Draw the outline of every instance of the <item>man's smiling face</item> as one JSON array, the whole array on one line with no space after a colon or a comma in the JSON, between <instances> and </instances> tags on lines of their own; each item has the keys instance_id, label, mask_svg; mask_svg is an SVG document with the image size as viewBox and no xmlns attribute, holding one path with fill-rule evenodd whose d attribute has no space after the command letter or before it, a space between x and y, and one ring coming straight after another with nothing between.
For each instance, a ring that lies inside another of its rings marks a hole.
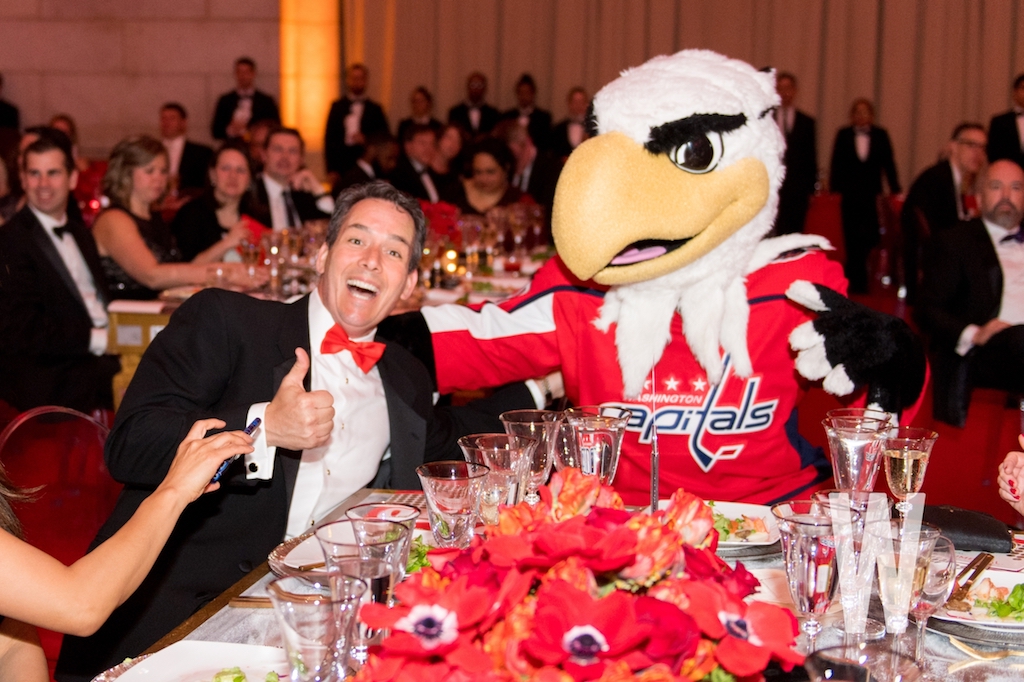
<instances>
[{"instance_id":1,"label":"man's smiling face","mask_svg":"<svg viewBox=\"0 0 1024 682\"><path fill-rule=\"evenodd\" d=\"M372 332L379 322L389 315L399 301L409 298L418 280L415 268L410 271L415 229L412 217L392 202L369 198L356 203L342 222L334 245L323 245L317 255L316 268L320 276L318 291L323 303L334 319L352 339L362 337Z\"/></svg>"}]
</instances>

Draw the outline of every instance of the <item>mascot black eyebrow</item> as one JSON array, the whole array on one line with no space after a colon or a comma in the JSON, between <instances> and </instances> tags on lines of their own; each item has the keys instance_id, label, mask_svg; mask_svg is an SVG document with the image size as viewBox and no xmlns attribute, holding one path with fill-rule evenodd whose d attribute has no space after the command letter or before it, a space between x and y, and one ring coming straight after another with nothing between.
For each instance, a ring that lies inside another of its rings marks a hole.
<instances>
[{"instance_id":1,"label":"mascot black eyebrow","mask_svg":"<svg viewBox=\"0 0 1024 682\"><path fill-rule=\"evenodd\" d=\"M918 340L903 322L847 300L841 267L826 258L827 240L810 234L770 238L783 176L784 141L770 112L779 103L772 74L708 51L693 50L656 58L627 71L596 93L593 106L597 135L578 147L568 159L557 188L551 226L558 255L537 272L527 289L507 301L473 309L452 305L422 309L421 316L383 325L406 336L429 331L440 391L494 385L562 370L567 396L575 404L611 404L632 410L614 486L631 505L648 503L650 446L655 424L660 448L662 490L682 487L706 498L766 503L792 497L831 479L829 460L797 433L797 406L811 381L823 380L825 390L895 411L913 409L923 390L926 360Z\"/></svg>"}]
</instances>

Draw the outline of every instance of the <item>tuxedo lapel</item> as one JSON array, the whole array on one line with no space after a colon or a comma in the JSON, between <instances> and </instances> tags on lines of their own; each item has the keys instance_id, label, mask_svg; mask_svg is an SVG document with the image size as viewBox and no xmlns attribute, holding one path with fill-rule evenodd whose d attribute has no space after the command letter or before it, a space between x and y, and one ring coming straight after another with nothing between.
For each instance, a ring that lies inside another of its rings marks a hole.
<instances>
[{"instance_id":1,"label":"tuxedo lapel","mask_svg":"<svg viewBox=\"0 0 1024 682\"><path fill-rule=\"evenodd\" d=\"M31 238L50 263L59 277L76 301L85 309L85 303L78 288L60 255L46 231L33 214L29 211L30 222L29 229Z\"/></svg>"},{"instance_id":2,"label":"tuxedo lapel","mask_svg":"<svg viewBox=\"0 0 1024 682\"><path fill-rule=\"evenodd\" d=\"M427 424L425 418L415 410L412 404L417 390L402 366L397 353L391 352L392 344L388 343L384 354L377 365L379 369L387 403L391 438L390 446L392 475L390 485L396 489L419 489L419 481L414 469L422 462L426 442L426 434Z\"/></svg>"},{"instance_id":3,"label":"tuxedo lapel","mask_svg":"<svg viewBox=\"0 0 1024 682\"><path fill-rule=\"evenodd\" d=\"M96 244L91 234L85 226L77 222L73 223L68 222L72 229L71 232L90 272L99 299L106 308L109 302L106 277L103 271Z\"/></svg>"}]
</instances>

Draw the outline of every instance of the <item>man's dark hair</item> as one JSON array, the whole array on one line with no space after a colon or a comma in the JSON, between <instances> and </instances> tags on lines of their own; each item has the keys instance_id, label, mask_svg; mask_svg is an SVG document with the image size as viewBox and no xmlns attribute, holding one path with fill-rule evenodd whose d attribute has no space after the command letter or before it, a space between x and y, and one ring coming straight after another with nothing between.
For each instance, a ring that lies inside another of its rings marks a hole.
<instances>
[{"instance_id":1,"label":"man's dark hair","mask_svg":"<svg viewBox=\"0 0 1024 682\"><path fill-rule=\"evenodd\" d=\"M243 56L236 59L235 64L236 68L239 65L246 65L254 70L256 69L256 65L253 59L247 56Z\"/></svg>"},{"instance_id":2,"label":"man's dark hair","mask_svg":"<svg viewBox=\"0 0 1024 682\"><path fill-rule=\"evenodd\" d=\"M364 199L377 199L389 202L410 216L414 224L414 235L411 247L408 272L417 271L422 255L426 232L426 220L418 200L383 181L378 180L367 183L355 185L342 191L335 200L335 209L330 221L326 238L326 242L329 248L333 246L339 234L342 224L354 206Z\"/></svg>"},{"instance_id":3,"label":"man's dark hair","mask_svg":"<svg viewBox=\"0 0 1024 682\"><path fill-rule=\"evenodd\" d=\"M466 154L467 162L466 168L468 177L472 177L472 167L474 158L479 154L486 154L492 157L495 161L505 172L510 181L515 167L516 160L506 143L502 140L495 137L488 137L477 142L468 149Z\"/></svg>"},{"instance_id":4,"label":"man's dark hair","mask_svg":"<svg viewBox=\"0 0 1024 682\"><path fill-rule=\"evenodd\" d=\"M173 110L177 112L181 117L183 119L187 120L188 116L187 112L183 105L177 102L167 102L161 106L161 111L166 110Z\"/></svg>"},{"instance_id":5,"label":"man's dark hair","mask_svg":"<svg viewBox=\"0 0 1024 682\"><path fill-rule=\"evenodd\" d=\"M437 132L435 128L429 124L414 123L406 128L403 135L403 144L409 142L417 135L425 133L430 133L436 140L437 136Z\"/></svg>"},{"instance_id":6,"label":"man's dark hair","mask_svg":"<svg viewBox=\"0 0 1024 682\"><path fill-rule=\"evenodd\" d=\"M536 92L536 84L532 76L528 72L521 75L516 84L516 88L521 86L526 85L530 87L532 91Z\"/></svg>"},{"instance_id":7,"label":"man's dark hair","mask_svg":"<svg viewBox=\"0 0 1024 682\"><path fill-rule=\"evenodd\" d=\"M1022 73L1017 75L1014 81L1014 90L1024 85L1024 73Z\"/></svg>"},{"instance_id":8,"label":"man's dark hair","mask_svg":"<svg viewBox=\"0 0 1024 682\"><path fill-rule=\"evenodd\" d=\"M981 123L964 121L960 123L954 128L950 139L956 141L963 132L969 130L977 130L985 134L986 129Z\"/></svg>"},{"instance_id":9,"label":"man's dark hair","mask_svg":"<svg viewBox=\"0 0 1024 682\"><path fill-rule=\"evenodd\" d=\"M420 93L432 106L434 101L432 93L425 87L421 85L414 89L414 93Z\"/></svg>"},{"instance_id":10,"label":"man's dark hair","mask_svg":"<svg viewBox=\"0 0 1024 682\"><path fill-rule=\"evenodd\" d=\"M282 134L294 136L299 140L300 146L300 151L304 152L304 141L301 134L297 129L286 127L279 125L274 125L269 131L264 143L264 149L268 149L272 139L275 135Z\"/></svg>"},{"instance_id":11,"label":"man's dark hair","mask_svg":"<svg viewBox=\"0 0 1024 682\"><path fill-rule=\"evenodd\" d=\"M796 76L792 73L787 71L777 72L776 78L776 82L784 79L788 79L792 82L794 86L798 86L798 82Z\"/></svg>"},{"instance_id":12,"label":"man's dark hair","mask_svg":"<svg viewBox=\"0 0 1024 682\"><path fill-rule=\"evenodd\" d=\"M36 126L29 130L26 130L26 134L35 134L40 137L26 147L23 159L23 167L29 154L40 154L55 150L62 152L64 159L63 165L69 174L75 170L75 165L72 153L72 144L69 137L62 131L57 129L43 126Z\"/></svg>"}]
</instances>

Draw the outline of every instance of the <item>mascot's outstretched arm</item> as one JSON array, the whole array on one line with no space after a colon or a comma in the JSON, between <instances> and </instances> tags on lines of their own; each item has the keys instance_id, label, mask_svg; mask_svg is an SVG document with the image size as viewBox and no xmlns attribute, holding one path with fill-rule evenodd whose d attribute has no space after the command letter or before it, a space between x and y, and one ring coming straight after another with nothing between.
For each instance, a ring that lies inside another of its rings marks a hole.
<instances>
[{"instance_id":1,"label":"mascot's outstretched arm","mask_svg":"<svg viewBox=\"0 0 1024 682\"><path fill-rule=\"evenodd\" d=\"M868 403L887 411L900 412L914 403L920 395L925 381L926 365L924 350L920 340L902 320L867 308L822 285L799 280L792 283L786 293L789 299L819 313L818 317L797 327L789 337L791 347L798 353L795 365L800 374L811 381L823 380L823 389L832 394L845 397L861 386L868 386Z\"/></svg>"}]
</instances>

